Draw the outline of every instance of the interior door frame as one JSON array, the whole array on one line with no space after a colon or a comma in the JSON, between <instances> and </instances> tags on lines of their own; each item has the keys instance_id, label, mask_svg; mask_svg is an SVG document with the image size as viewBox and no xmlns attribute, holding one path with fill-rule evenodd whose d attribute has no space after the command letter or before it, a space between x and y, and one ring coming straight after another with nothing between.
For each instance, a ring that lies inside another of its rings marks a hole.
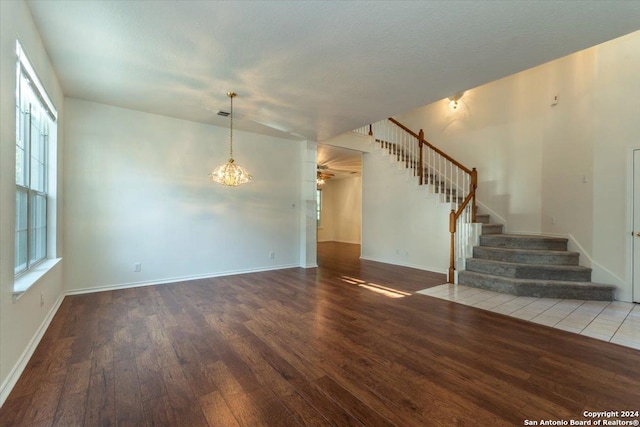
<instances>
[{"instance_id":1,"label":"interior door frame","mask_svg":"<svg viewBox=\"0 0 640 427\"><path fill-rule=\"evenodd\" d=\"M639 231L634 229L634 201L635 193L634 189L635 179L634 173L640 173L640 170L635 172L635 166L634 157L636 152L640 153L640 146L634 146L629 148L629 158L628 189L628 209L629 225L628 229L631 234L628 247L629 271L631 290L631 301L640 303L640 289L636 290L635 281L639 280L640 270L635 272L634 249L634 242L637 237L634 234Z\"/></svg>"}]
</instances>

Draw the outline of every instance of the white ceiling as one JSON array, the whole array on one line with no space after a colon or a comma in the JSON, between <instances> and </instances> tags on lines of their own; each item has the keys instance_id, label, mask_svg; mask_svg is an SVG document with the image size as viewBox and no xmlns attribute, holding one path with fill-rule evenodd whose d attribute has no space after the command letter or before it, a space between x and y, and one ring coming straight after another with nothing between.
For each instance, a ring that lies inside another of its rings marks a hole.
<instances>
[{"instance_id":1,"label":"white ceiling","mask_svg":"<svg viewBox=\"0 0 640 427\"><path fill-rule=\"evenodd\" d=\"M380 119L406 111L639 29L640 25L640 1L410 1L66 1L32 0L27 1L67 96L216 125L228 126L228 120L214 115L219 109L228 110L227 90L238 92L233 109L244 117L233 124L239 129L294 139L323 140Z\"/></svg>"}]
</instances>

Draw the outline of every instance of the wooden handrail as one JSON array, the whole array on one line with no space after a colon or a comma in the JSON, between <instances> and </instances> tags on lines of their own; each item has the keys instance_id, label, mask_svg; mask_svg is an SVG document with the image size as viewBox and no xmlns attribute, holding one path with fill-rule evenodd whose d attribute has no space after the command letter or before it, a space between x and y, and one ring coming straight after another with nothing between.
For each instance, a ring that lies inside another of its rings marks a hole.
<instances>
[{"instance_id":1,"label":"wooden handrail","mask_svg":"<svg viewBox=\"0 0 640 427\"><path fill-rule=\"evenodd\" d=\"M469 174L472 174L472 170L466 167L454 159L450 156L431 144L423 138L421 139L419 135L409 129L396 120L391 117L387 119L393 123L407 132L416 138L424 144L425 144L433 150L461 169Z\"/></svg>"},{"instance_id":2,"label":"wooden handrail","mask_svg":"<svg viewBox=\"0 0 640 427\"><path fill-rule=\"evenodd\" d=\"M474 192L470 192L465 199L458 209L457 211L452 209L452 213L454 214L453 219L456 220L458 219L464 210L468 203L472 200L474 196ZM455 222L453 227L455 233Z\"/></svg>"},{"instance_id":3,"label":"wooden handrail","mask_svg":"<svg viewBox=\"0 0 640 427\"><path fill-rule=\"evenodd\" d=\"M422 129L417 134L393 118L389 117L388 120L418 140L419 150L419 169L418 173L420 180L420 185L424 184L423 171L423 146L425 145L434 151L461 170L470 175L470 185L469 192L462 203L457 210L452 209L450 213L449 229L450 233L450 263L448 273L448 283L454 283L455 265L455 234L457 230L457 221L469 204L471 202L471 221L476 222L476 200L477 178L477 172L475 168L469 169L424 139L424 133ZM453 191L450 196L453 197Z\"/></svg>"}]
</instances>

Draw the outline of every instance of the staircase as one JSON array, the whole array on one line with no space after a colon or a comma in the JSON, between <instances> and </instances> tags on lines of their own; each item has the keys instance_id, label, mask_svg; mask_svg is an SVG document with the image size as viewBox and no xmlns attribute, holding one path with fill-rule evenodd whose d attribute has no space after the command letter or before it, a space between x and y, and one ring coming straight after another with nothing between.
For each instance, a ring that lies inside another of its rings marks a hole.
<instances>
[{"instance_id":1,"label":"staircase","mask_svg":"<svg viewBox=\"0 0 640 427\"><path fill-rule=\"evenodd\" d=\"M473 257L466 260L466 270L458 272L458 284L491 290L512 295L551 298L612 301L614 296L614 286L591 282L591 268L579 266L579 253L566 251L568 239L555 237L502 234L502 224L489 224L489 215L477 215L477 220L483 223L479 245L473 248Z\"/></svg>"},{"instance_id":2,"label":"staircase","mask_svg":"<svg viewBox=\"0 0 640 427\"><path fill-rule=\"evenodd\" d=\"M520 296L613 301L615 286L591 283L591 269L579 265L579 254L567 250L568 238L503 234L503 224L491 224L489 215L476 214L476 198L477 175L476 170L467 168L425 140L422 130L417 134L392 118L353 131L367 136L381 153L411 172L419 181L419 185L426 187L428 193L439 195L441 203L451 203L450 225L451 239L450 262L448 278L449 282Z\"/></svg>"}]
</instances>

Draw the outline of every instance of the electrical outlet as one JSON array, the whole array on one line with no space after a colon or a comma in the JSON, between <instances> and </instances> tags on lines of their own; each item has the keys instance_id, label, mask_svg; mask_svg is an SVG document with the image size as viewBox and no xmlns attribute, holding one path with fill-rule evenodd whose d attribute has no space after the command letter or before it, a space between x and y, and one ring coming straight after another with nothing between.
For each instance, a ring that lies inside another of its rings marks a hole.
<instances>
[{"instance_id":1,"label":"electrical outlet","mask_svg":"<svg viewBox=\"0 0 640 427\"><path fill-rule=\"evenodd\" d=\"M274 259L275 257L275 252L271 251L269 254L269 259Z\"/></svg>"},{"instance_id":2,"label":"electrical outlet","mask_svg":"<svg viewBox=\"0 0 640 427\"><path fill-rule=\"evenodd\" d=\"M40 304L41 308L43 306L45 302L44 297L44 295L41 291L40 296Z\"/></svg>"},{"instance_id":3,"label":"electrical outlet","mask_svg":"<svg viewBox=\"0 0 640 427\"><path fill-rule=\"evenodd\" d=\"M551 224L555 224L555 216L551 216Z\"/></svg>"},{"instance_id":4,"label":"electrical outlet","mask_svg":"<svg viewBox=\"0 0 640 427\"><path fill-rule=\"evenodd\" d=\"M134 263L133 271L136 272L141 272L141 263L139 262L135 262L137 263Z\"/></svg>"}]
</instances>

